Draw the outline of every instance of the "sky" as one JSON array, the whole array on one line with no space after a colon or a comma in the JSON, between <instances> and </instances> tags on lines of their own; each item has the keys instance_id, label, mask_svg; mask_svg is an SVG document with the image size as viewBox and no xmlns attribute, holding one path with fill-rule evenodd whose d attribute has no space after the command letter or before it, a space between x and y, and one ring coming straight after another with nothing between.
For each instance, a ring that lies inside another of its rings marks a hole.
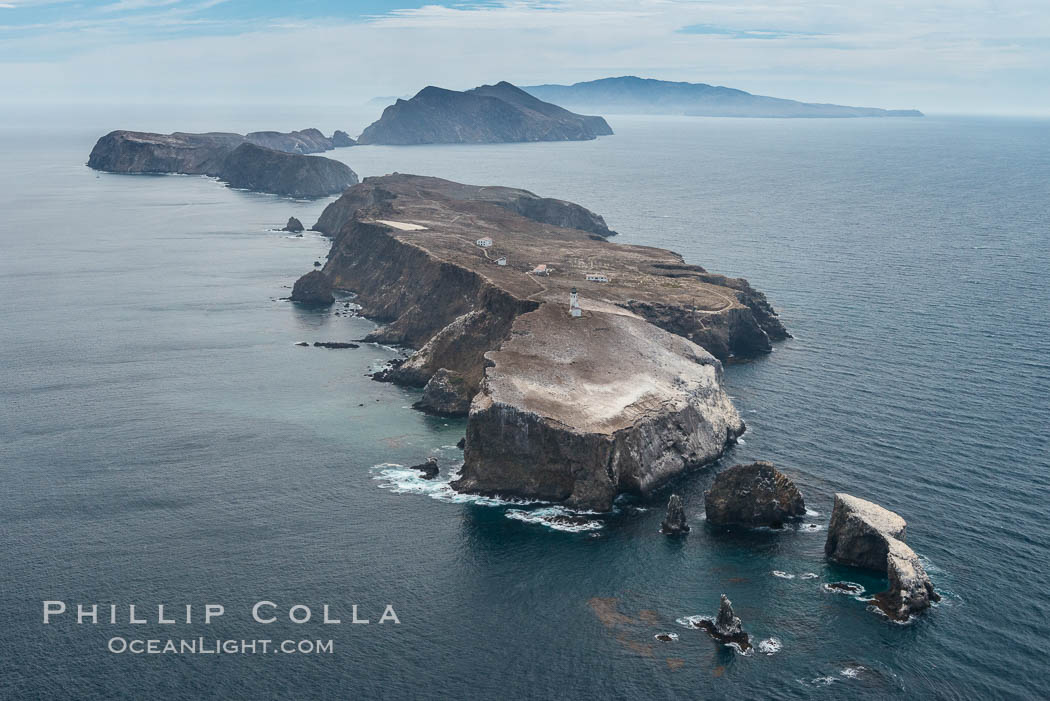
<instances>
[{"instance_id":1,"label":"sky","mask_svg":"<svg viewBox=\"0 0 1050 701\"><path fill-rule=\"evenodd\" d=\"M458 89L505 80L521 85L573 82L626 74L723 85L759 94L810 101L891 108L917 108L929 113L1050 115L1050 0L483 0L444 3L415 0L306 0L298 3L263 0L0 0L0 93L10 103L205 104L271 104L287 101L319 105L360 104L373 97L408 96L429 84Z\"/></svg>"}]
</instances>

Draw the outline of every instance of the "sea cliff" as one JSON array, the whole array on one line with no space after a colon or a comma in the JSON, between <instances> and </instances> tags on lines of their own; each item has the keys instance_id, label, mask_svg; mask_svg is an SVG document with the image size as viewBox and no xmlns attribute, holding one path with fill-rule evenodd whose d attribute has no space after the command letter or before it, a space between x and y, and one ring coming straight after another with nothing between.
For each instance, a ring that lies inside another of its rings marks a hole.
<instances>
[{"instance_id":1,"label":"sea cliff","mask_svg":"<svg viewBox=\"0 0 1050 701\"><path fill-rule=\"evenodd\" d=\"M745 282L713 275L667 250L611 243L602 217L574 204L515 189L470 186L434 178L397 174L364 180L326 208L314 228L334 238L323 273L334 287L353 291L363 314L383 324L370 339L418 349L411 357L381 373L378 378L426 388L422 408L452 414L447 408L469 406L465 467L457 486L464 490L541 498L605 510L618 492L646 492L688 468L715 460L744 428L722 387L721 359L762 353L787 334L769 303ZM578 316L570 315L570 293L579 305ZM437 397L438 406L427 407L426 396Z\"/></svg>"}]
</instances>

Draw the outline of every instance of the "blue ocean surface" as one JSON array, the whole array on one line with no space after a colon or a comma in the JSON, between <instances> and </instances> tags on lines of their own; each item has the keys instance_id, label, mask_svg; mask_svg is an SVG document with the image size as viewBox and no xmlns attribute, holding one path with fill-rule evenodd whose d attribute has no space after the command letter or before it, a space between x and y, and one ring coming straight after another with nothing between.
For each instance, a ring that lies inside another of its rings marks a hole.
<instances>
[{"instance_id":1,"label":"blue ocean surface","mask_svg":"<svg viewBox=\"0 0 1050 701\"><path fill-rule=\"evenodd\" d=\"M329 152L364 176L403 171L519 188L574 201L603 214L620 242L667 247L712 271L747 278L770 298L793 336L767 357L726 367L726 384L749 430L720 465L682 477L650 500L622 499L613 514L585 516L571 529L550 528L552 507L463 498L446 487L460 460L464 421L427 417L409 408L418 392L371 381L367 374L399 353L381 345L330 351L294 343L356 340L375 326L343 310L307 310L284 301L295 279L325 257L329 243L310 231L300 239L276 230L292 215L311 225L326 204L234 191L206 177L97 174L83 165L96 138L113 127L158 130L345 128L335 114L285 109L240 118L227 114L94 114L73 126L22 121L0 127L0 558L0 697L13 699L458 698L1036 698L1047 694L1050 638L1050 445L1050 120L948 117L872 120L763 120L615 117L615 135L590 142L477 146L357 147ZM899 513L943 601L917 621L894 625L853 596L828 592L822 585L846 579L878 592L886 580L825 563L822 545L835 491L870 499ZM769 459L797 482L811 511L800 525L780 531L719 532L703 522L703 492L720 466ZM111 638L333 640L332 654L115 654L106 649ZM745 657L683 624L690 616L713 615L726 592L759 650ZM693 531L683 540L657 533L670 491L682 493ZM43 625L44 600L100 605L100 624L76 624L74 610ZM434 455L442 478L427 483L403 468ZM277 623L252 623L250 606L261 599L277 603ZM156 604L197 616L192 624L158 625ZM293 625L286 614L296 603L312 607L311 622ZM225 614L206 626L200 617L207 603L224 604ZM147 625L128 624L128 603L149 617ZM120 623L107 623L110 603L121 605ZM389 604L401 623L378 621ZM341 624L321 623L323 604ZM353 604L369 625L351 624Z\"/></svg>"}]
</instances>

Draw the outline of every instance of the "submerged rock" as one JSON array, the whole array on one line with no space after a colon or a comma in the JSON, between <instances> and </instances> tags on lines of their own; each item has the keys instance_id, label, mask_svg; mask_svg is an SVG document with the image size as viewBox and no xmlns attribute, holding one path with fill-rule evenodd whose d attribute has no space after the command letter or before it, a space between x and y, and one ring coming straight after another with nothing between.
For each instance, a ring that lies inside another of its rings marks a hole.
<instances>
[{"instance_id":1,"label":"submerged rock","mask_svg":"<svg viewBox=\"0 0 1050 701\"><path fill-rule=\"evenodd\" d=\"M313 270L300 277L294 284L290 300L304 304L318 306L326 306L334 303L334 297L331 282L325 274L318 270Z\"/></svg>"},{"instance_id":2,"label":"submerged rock","mask_svg":"<svg viewBox=\"0 0 1050 701\"><path fill-rule=\"evenodd\" d=\"M290 217L286 225L282 230L283 231L294 233L299 233L304 231L304 227L300 220L294 217Z\"/></svg>"},{"instance_id":3,"label":"submerged rock","mask_svg":"<svg viewBox=\"0 0 1050 701\"><path fill-rule=\"evenodd\" d=\"M748 634L742 630L742 622L735 614L732 608L731 602L726 595L722 594L718 613L714 622L706 620L701 620L696 624L717 640L725 644L736 644L742 653L751 648Z\"/></svg>"},{"instance_id":4,"label":"submerged rock","mask_svg":"<svg viewBox=\"0 0 1050 701\"><path fill-rule=\"evenodd\" d=\"M666 514L661 526L661 532L670 535L687 533L690 529L687 521L681 498L678 494L672 494L668 501Z\"/></svg>"},{"instance_id":5,"label":"submerged rock","mask_svg":"<svg viewBox=\"0 0 1050 701\"><path fill-rule=\"evenodd\" d=\"M447 416L465 416L469 411L474 390L466 380L461 373L441 368L430 378L425 387L422 398L414 404L415 408L431 413Z\"/></svg>"},{"instance_id":6,"label":"submerged rock","mask_svg":"<svg viewBox=\"0 0 1050 701\"><path fill-rule=\"evenodd\" d=\"M432 479L438 476L439 472L439 468L436 458L430 456L424 463L413 466L411 469L421 471L423 479Z\"/></svg>"},{"instance_id":7,"label":"submerged rock","mask_svg":"<svg viewBox=\"0 0 1050 701\"><path fill-rule=\"evenodd\" d=\"M358 344L350 342L314 342L313 346L318 347L332 349L355 349L360 348Z\"/></svg>"},{"instance_id":8,"label":"submerged rock","mask_svg":"<svg viewBox=\"0 0 1050 701\"><path fill-rule=\"evenodd\" d=\"M785 520L802 516L806 512L803 497L792 481L776 469L771 462L760 461L751 464L734 466L718 474L711 488L705 495L705 506L707 521L713 525L741 525L754 527L763 526L780 528Z\"/></svg>"},{"instance_id":9,"label":"submerged rock","mask_svg":"<svg viewBox=\"0 0 1050 701\"><path fill-rule=\"evenodd\" d=\"M928 608L939 599L916 553L905 543L906 521L899 515L871 502L839 492L836 496L825 548L826 557L838 563L887 573L890 589L875 596L875 604L892 619L902 621Z\"/></svg>"}]
</instances>

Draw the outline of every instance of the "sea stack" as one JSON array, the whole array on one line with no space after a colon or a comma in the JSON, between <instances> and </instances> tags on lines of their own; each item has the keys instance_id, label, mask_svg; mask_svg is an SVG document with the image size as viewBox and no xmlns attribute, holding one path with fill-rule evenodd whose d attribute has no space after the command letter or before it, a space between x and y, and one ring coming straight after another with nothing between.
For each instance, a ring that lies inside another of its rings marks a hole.
<instances>
[{"instance_id":1,"label":"sea stack","mask_svg":"<svg viewBox=\"0 0 1050 701\"><path fill-rule=\"evenodd\" d=\"M300 233L304 231L304 227L300 220L294 217L290 217L286 225L282 230L283 231L294 233Z\"/></svg>"},{"instance_id":2,"label":"sea stack","mask_svg":"<svg viewBox=\"0 0 1050 701\"><path fill-rule=\"evenodd\" d=\"M315 306L327 306L335 302L331 283L326 275L322 271L314 270L300 277L294 285L290 299L295 302Z\"/></svg>"},{"instance_id":3,"label":"sea stack","mask_svg":"<svg viewBox=\"0 0 1050 701\"><path fill-rule=\"evenodd\" d=\"M802 516L806 512L802 495L792 481L776 469L772 463L760 461L750 464L733 466L719 474L705 496L705 508L707 520L711 525L740 525L752 527L781 528L785 520Z\"/></svg>"},{"instance_id":4,"label":"sea stack","mask_svg":"<svg viewBox=\"0 0 1050 701\"><path fill-rule=\"evenodd\" d=\"M687 521L683 506L681 497L676 494L672 494L668 501L666 514L661 527L661 532L670 535L677 535L689 532L690 528Z\"/></svg>"},{"instance_id":5,"label":"sea stack","mask_svg":"<svg viewBox=\"0 0 1050 701\"><path fill-rule=\"evenodd\" d=\"M723 592L721 596L720 605L717 616L714 622L707 620L701 620L696 624L717 640L725 644L732 644L737 646L741 652L745 652L751 647L748 634L742 630L742 622L734 613L731 602Z\"/></svg>"},{"instance_id":6,"label":"sea stack","mask_svg":"<svg viewBox=\"0 0 1050 701\"><path fill-rule=\"evenodd\" d=\"M871 502L846 494L836 494L825 547L825 555L834 562L885 573L891 585L888 590L876 595L875 604L893 620L906 621L911 615L921 612L940 599L916 554L905 542L906 521L897 514Z\"/></svg>"}]
</instances>

